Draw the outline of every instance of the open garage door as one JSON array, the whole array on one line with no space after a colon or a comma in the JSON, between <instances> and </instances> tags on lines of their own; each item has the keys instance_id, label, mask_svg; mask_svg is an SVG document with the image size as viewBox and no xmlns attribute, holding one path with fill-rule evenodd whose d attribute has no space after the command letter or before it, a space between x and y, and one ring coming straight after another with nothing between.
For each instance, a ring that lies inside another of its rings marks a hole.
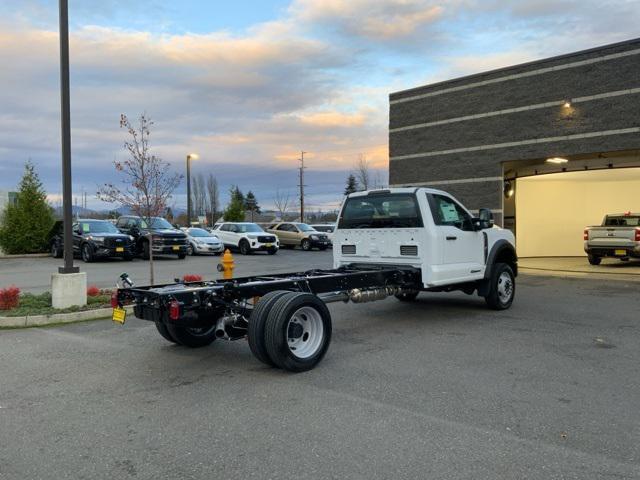
<instances>
[{"instance_id":1,"label":"open garage door","mask_svg":"<svg viewBox=\"0 0 640 480\"><path fill-rule=\"evenodd\" d=\"M625 168L621 169L596 170L542 175L517 179L515 197L516 213L515 218L518 256L525 257L570 256L585 256L583 249L583 231L585 226L599 225L606 213L619 213L629 211L640 212L640 168Z\"/></svg>"}]
</instances>

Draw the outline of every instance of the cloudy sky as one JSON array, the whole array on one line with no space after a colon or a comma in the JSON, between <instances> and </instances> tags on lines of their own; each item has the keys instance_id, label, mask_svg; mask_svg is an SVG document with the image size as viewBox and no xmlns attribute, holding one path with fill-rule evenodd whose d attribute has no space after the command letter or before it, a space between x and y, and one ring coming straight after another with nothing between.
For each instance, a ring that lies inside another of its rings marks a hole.
<instances>
[{"instance_id":1,"label":"cloudy sky","mask_svg":"<svg viewBox=\"0 0 640 480\"><path fill-rule=\"evenodd\" d=\"M182 0L178 3L158 0L70 0L71 48L72 153L74 168L74 194L86 191L93 196L99 183L116 178L112 162L125 156L122 146L126 133L118 127L120 112L133 117L144 111L156 121L151 141L155 152L181 171L187 152L198 152L201 158L193 164L193 172L216 173L223 190L236 183L245 191L252 189L263 205L270 205L276 189L295 192L299 151L306 150L308 203L313 208L337 203L347 175L361 154L385 176L387 165L388 93L476 72L637 37L640 0L523 0L517 1L481 0ZM1 0L0 13L0 191L15 188L25 160L33 160L53 200L60 190L59 95L57 0ZM177 206L185 205L184 184L173 199ZM102 204L90 197L89 206L98 207Z\"/></svg>"}]
</instances>

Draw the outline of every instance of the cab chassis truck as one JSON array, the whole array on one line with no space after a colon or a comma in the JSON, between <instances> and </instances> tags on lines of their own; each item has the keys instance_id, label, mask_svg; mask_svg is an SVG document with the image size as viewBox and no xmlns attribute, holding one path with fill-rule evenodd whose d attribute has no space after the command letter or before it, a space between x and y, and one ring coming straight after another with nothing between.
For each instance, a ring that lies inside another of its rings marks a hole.
<instances>
[{"instance_id":1,"label":"cab chassis truck","mask_svg":"<svg viewBox=\"0 0 640 480\"><path fill-rule=\"evenodd\" d=\"M517 259L513 234L494 225L490 210L481 209L477 218L448 193L428 188L393 188L350 194L343 203L334 237L334 268L309 270L305 272L254 276L224 280L181 282L177 279L172 284L135 287L126 274L121 275L122 286L115 291L111 299L115 319L125 305L134 305L134 315L138 318L154 322L160 335L170 342L189 347L205 347L217 339L237 340L246 338L255 357L265 364L293 372L311 370L322 360L330 344L332 328L331 316L326 304L334 302L364 303L394 296L402 302L414 301L420 292L462 291L484 297L489 307L498 310L508 309L514 300Z\"/></svg>"}]
</instances>

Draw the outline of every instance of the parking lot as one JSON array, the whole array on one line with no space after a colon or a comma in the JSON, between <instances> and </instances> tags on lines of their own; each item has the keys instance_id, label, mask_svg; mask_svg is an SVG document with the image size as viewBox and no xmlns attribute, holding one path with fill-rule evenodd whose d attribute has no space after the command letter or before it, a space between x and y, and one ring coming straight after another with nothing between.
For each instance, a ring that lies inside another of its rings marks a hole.
<instances>
[{"instance_id":1,"label":"parking lot","mask_svg":"<svg viewBox=\"0 0 640 480\"><path fill-rule=\"evenodd\" d=\"M295 375L265 367L252 356L246 343L217 341L209 348L192 350L166 343L150 323L131 318L123 328L105 320L54 328L0 331L0 479L91 479L110 478L169 479L324 478L577 479L640 478L640 388L638 378L640 331L637 319L640 306L637 283L521 275L513 308L503 312L488 311L480 298L461 294L422 294L416 303L404 304L393 299L364 305L330 304L334 325L333 341L326 359L315 370ZM272 256L237 257L239 274L306 269L330 265L331 252L287 252ZM158 261L158 276L164 281L188 272L212 276L217 258L195 258ZM84 264L90 282L107 286L120 271L142 276L147 262ZM17 275L31 279L32 288L46 288L47 280L25 261ZM50 272L60 261L41 259Z\"/></svg>"},{"instance_id":2,"label":"parking lot","mask_svg":"<svg viewBox=\"0 0 640 480\"><path fill-rule=\"evenodd\" d=\"M270 273L298 271L316 268L332 268L332 255L331 250L321 252L316 250L306 252L297 250L281 250L275 255L260 253L244 256L234 252L235 265L234 276L247 276L259 273ZM21 287L23 291L39 293L50 289L50 277L63 263L63 259L46 258L30 258L0 259L0 287L13 284ZM89 263L76 259L76 264L82 272L87 272L87 285L95 285L101 288L112 288L121 273L127 272L138 285L149 284L149 266L148 261L137 258L131 262L118 259L107 259ZM216 269L221 260L221 256L203 255L187 257L181 261L174 256L157 256L154 263L156 283L167 283L186 274L197 274L206 279L221 278L221 274Z\"/></svg>"}]
</instances>

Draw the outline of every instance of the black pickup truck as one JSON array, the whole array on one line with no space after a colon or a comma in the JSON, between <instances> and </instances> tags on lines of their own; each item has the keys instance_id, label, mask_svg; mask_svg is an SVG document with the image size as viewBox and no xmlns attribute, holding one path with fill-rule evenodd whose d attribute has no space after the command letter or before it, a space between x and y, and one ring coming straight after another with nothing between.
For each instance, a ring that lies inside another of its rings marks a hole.
<instances>
[{"instance_id":1,"label":"black pickup truck","mask_svg":"<svg viewBox=\"0 0 640 480\"><path fill-rule=\"evenodd\" d=\"M187 237L183 232L173 227L166 219L159 217L151 217L149 224L143 219L137 216L120 216L115 226L122 232L135 237L136 253L142 255L144 259L149 259L151 248L154 255L177 255L179 259L184 259L187 254L187 250L188 246ZM152 245L150 248L148 236L151 233L153 240Z\"/></svg>"}]
</instances>

